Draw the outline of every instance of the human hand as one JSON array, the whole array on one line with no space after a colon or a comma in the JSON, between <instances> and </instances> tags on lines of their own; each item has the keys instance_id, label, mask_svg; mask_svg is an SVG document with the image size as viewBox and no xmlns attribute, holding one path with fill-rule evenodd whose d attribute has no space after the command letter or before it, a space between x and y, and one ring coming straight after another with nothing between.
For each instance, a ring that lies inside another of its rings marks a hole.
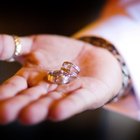
<instances>
[{"instance_id":1,"label":"human hand","mask_svg":"<svg viewBox=\"0 0 140 140\"><path fill-rule=\"evenodd\" d=\"M0 87L0 123L3 124L9 123L17 119L26 124L35 124L48 119L55 121L58 121L66 119L72 116L85 110L98 108L102 106L117 94L121 87L122 80L120 67L117 61L106 49L98 48L86 43L65 37L49 35L35 35L33 36L25 37L21 37L22 48L21 55L16 58L23 66L14 76L4 82ZM68 84L62 85L53 84L49 83L45 80L48 70L59 69L64 61L69 61L79 66L81 70L77 79ZM14 49L14 43L12 37L7 35L3 36L1 34L0 39L0 59L5 60L12 56Z\"/></svg>"}]
</instances>

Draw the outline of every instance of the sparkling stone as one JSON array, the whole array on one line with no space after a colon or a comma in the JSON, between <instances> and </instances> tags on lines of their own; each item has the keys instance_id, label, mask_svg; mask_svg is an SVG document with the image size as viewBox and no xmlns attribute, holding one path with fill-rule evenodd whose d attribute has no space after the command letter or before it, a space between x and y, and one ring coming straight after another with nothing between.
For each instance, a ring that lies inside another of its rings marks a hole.
<instances>
[{"instance_id":1,"label":"sparkling stone","mask_svg":"<svg viewBox=\"0 0 140 140\"><path fill-rule=\"evenodd\" d=\"M66 84L70 82L69 77L69 76L62 75L56 78L56 83L61 84Z\"/></svg>"}]
</instances>

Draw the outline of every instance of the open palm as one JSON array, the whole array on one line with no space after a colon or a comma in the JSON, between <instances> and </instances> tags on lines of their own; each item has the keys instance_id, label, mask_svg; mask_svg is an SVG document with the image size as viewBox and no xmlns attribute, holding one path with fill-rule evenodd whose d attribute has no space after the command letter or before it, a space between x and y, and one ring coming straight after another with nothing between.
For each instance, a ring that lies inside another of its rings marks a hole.
<instances>
[{"instance_id":1,"label":"open palm","mask_svg":"<svg viewBox=\"0 0 140 140\"><path fill-rule=\"evenodd\" d=\"M95 109L102 106L118 93L121 86L121 71L117 61L107 50L96 47L86 43L69 38L53 35L36 35L32 36L26 37L21 37L21 42L23 46L22 51L20 56L16 58L23 66L14 76L4 82L0 87L0 123L8 123L18 119L22 122L28 124L34 124L48 119L58 121L66 119L76 114L88 109ZM55 70L59 69L64 61L69 61L79 66L81 70L77 79L73 80L71 83L63 85L49 84L45 79L48 70ZM14 43L11 36L2 36L1 34L0 41L0 59L5 60L11 56L14 49Z\"/></svg>"}]
</instances>

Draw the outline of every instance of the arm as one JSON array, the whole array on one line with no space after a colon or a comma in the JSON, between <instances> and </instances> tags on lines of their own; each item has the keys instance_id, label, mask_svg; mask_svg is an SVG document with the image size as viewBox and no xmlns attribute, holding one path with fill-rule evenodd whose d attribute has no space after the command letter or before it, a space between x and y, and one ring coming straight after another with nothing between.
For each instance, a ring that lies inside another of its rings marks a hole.
<instances>
[{"instance_id":1,"label":"arm","mask_svg":"<svg viewBox=\"0 0 140 140\"><path fill-rule=\"evenodd\" d=\"M113 110L131 117L137 119L139 119L139 105L140 99L139 101L140 95L140 88L138 84L140 75L139 72L140 70L137 62L139 58L139 49L138 45L140 45L140 38L139 40L140 32L140 25L139 27L140 16L138 11L140 6L140 2L136 1L135 2L131 1L127 2L128 3L123 3L123 1L117 2L113 1L109 1L103 10L103 11L100 17L96 22L92 23L88 26L73 36L75 37L79 37L89 35L95 35L100 36L108 40L114 44L117 48L124 58L130 71L135 91L135 95L131 93L125 98L121 99L119 102L106 105L105 108Z\"/></svg>"}]
</instances>

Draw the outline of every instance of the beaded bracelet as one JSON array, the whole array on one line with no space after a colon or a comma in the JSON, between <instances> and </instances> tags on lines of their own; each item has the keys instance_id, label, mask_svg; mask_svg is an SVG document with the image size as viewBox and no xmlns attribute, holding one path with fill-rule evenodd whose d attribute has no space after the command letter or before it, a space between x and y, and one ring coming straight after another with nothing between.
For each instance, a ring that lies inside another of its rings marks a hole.
<instances>
[{"instance_id":1,"label":"beaded bracelet","mask_svg":"<svg viewBox=\"0 0 140 140\"><path fill-rule=\"evenodd\" d=\"M122 83L122 87L117 95L110 100L109 102L115 102L119 100L121 98L127 95L127 94L132 88L132 84L131 79L128 68L127 67L124 61L124 60L118 51L115 46L106 40L100 37L94 36L86 36L82 37L78 38L78 39L91 44L97 47L105 48L106 49L110 51L118 61L121 67L121 69L123 77Z\"/></svg>"}]
</instances>

